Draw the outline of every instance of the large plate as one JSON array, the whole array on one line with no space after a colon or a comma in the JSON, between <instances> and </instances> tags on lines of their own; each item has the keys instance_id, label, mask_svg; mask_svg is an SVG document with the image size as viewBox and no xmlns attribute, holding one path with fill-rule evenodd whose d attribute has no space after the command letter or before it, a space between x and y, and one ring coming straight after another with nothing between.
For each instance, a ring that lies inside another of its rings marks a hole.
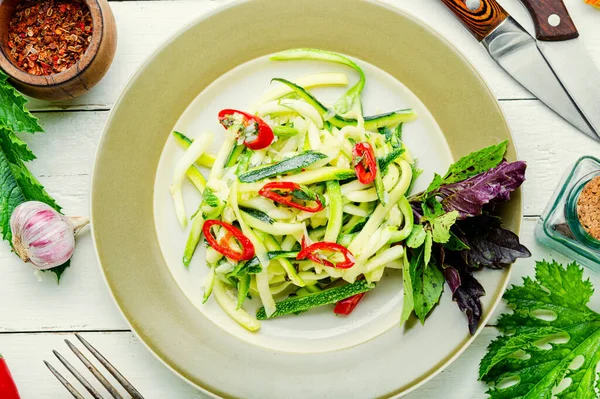
<instances>
[{"instance_id":1,"label":"large plate","mask_svg":"<svg viewBox=\"0 0 600 399\"><path fill-rule=\"evenodd\" d=\"M408 89L398 95L413 105L431 113L422 126L430 135L414 143L422 159L429 155L422 144L435 138L430 156L444 158L446 145L454 159L471 151L510 138L509 130L494 96L470 64L451 45L413 17L377 2L356 0L295 0L279 1L259 0L235 3L197 20L163 45L136 74L113 109L99 147L92 185L92 226L97 253L113 297L136 333L158 358L192 384L215 396L252 398L363 397L393 397L407 393L443 369L474 340L468 333L465 320L447 293L424 327L413 322L406 328L390 328L390 317L377 319L376 328L355 329L332 340L294 345L286 333L274 340L256 340L231 327L208 310L199 311L193 288L174 268L168 239L177 233L160 235L171 206L162 193L168 168L161 164L174 161L173 148L166 144L173 126L194 126L194 120L185 120L197 104L227 105L209 102L214 91L216 98L229 83L212 84L253 73L256 58L291 47L319 47L348 54L388 73L382 79L398 80ZM488 294L483 299L484 312L483 325L499 301L508 279L508 271L488 271L478 274ZM504 210L506 226L518 232L521 216L521 202L518 193ZM383 98L376 106L391 108L397 100ZM284 325L292 333L299 324L295 321ZM507 158L516 159L511 145ZM436 162L426 161L430 168L436 168ZM388 314L394 316L397 308L391 307ZM194 271L203 268L198 259ZM441 159L439 165L444 165L450 159Z\"/></svg>"}]
</instances>

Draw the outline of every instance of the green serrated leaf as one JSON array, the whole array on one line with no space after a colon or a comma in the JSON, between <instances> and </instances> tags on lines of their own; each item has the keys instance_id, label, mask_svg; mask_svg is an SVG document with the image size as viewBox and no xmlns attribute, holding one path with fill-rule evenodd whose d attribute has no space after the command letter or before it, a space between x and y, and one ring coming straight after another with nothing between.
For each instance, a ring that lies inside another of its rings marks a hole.
<instances>
[{"instance_id":1,"label":"green serrated leaf","mask_svg":"<svg viewBox=\"0 0 600 399\"><path fill-rule=\"evenodd\" d=\"M15 150L6 140L0 139L0 230L4 239L10 241L12 237L9 223L11 214L16 206L23 202L33 200L44 202L56 209L60 212L60 208L56 203L47 193L43 187L24 165L19 158ZM0 131L0 136L7 132L5 131ZM16 161L10 163L9 158Z\"/></svg>"},{"instance_id":2,"label":"green serrated leaf","mask_svg":"<svg viewBox=\"0 0 600 399\"><path fill-rule=\"evenodd\" d=\"M490 146L474 152L462 158L457 162L450 166L449 170L443 178L443 184L450 184L463 181L478 174L486 171L497 166L503 159L507 149L508 141L504 141L498 144Z\"/></svg>"},{"instance_id":3,"label":"green serrated leaf","mask_svg":"<svg viewBox=\"0 0 600 399\"><path fill-rule=\"evenodd\" d=\"M503 159L507 149L508 141L504 141L496 145L493 145L471 153L463 157L458 161L450 166L447 172L443 177L435 173L433 180L422 195L423 196L436 190L442 185L460 182L497 166Z\"/></svg>"},{"instance_id":4,"label":"green serrated leaf","mask_svg":"<svg viewBox=\"0 0 600 399\"><path fill-rule=\"evenodd\" d=\"M412 226L412 230L409 236L406 240L406 246L410 248L417 248L421 246L425 241L426 235L427 235L424 229L423 225L416 224Z\"/></svg>"},{"instance_id":5,"label":"green serrated leaf","mask_svg":"<svg viewBox=\"0 0 600 399\"><path fill-rule=\"evenodd\" d=\"M45 270L45 272L50 272L55 274L57 279L58 284L59 283L62 276L62 275L69 266L70 268L70 260L67 261L67 262L62 265L55 267L51 269Z\"/></svg>"},{"instance_id":6,"label":"green serrated leaf","mask_svg":"<svg viewBox=\"0 0 600 399\"><path fill-rule=\"evenodd\" d=\"M0 70L0 105L0 129L7 129L13 132L21 132L34 133L43 131L37 120L25 107L27 100L14 89L7 81L8 76Z\"/></svg>"},{"instance_id":7,"label":"green serrated leaf","mask_svg":"<svg viewBox=\"0 0 600 399\"><path fill-rule=\"evenodd\" d=\"M0 232L5 240L12 242L12 233L10 229L10 217L13 211L20 203L33 200L44 202L51 206L60 212L61 208L48 194L39 182L26 167L25 163L36 158L25 142L14 133L19 132L34 133L43 131L37 120L25 107L27 100L8 83L6 75L0 70L0 122ZM59 282L62 274L69 265L69 261L62 265L46 271L55 273Z\"/></svg>"},{"instance_id":8,"label":"green serrated leaf","mask_svg":"<svg viewBox=\"0 0 600 399\"><path fill-rule=\"evenodd\" d=\"M514 286L505 293L504 297L514 312L502 315L497 326L505 334L490 344L487 355L480 362L480 379L490 384L495 384L488 392L491 399L517 398L532 398L591 399L597 398L598 376L596 369L600 361L600 315L589 308L588 304L594 291L590 281L583 279L583 269L573 262L566 267L556 262L541 261L536 264L536 280L525 277L521 286ZM505 388L496 386L504 380L517 377L519 382ZM553 392L566 377L571 380L570 386L559 392ZM576 358L583 358L581 366L574 370L569 367ZM549 349L540 347L540 342L552 341ZM540 311L555 316L550 318L538 317ZM559 342L555 340L557 336L563 337Z\"/></svg>"},{"instance_id":9,"label":"green serrated leaf","mask_svg":"<svg viewBox=\"0 0 600 399\"><path fill-rule=\"evenodd\" d=\"M36 159L36 157L33 153L28 147L27 144L14 133L11 131L4 129L0 129L0 141L2 141L2 148L8 148L9 150L6 154L10 162L15 163L19 161L27 162Z\"/></svg>"}]
</instances>

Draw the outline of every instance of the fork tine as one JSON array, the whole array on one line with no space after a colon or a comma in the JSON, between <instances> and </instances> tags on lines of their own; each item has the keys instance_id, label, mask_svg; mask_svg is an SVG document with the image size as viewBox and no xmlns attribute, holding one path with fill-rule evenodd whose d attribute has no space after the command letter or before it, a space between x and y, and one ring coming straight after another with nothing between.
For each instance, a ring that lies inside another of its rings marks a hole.
<instances>
[{"instance_id":1,"label":"fork tine","mask_svg":"<svg viewBox=\"0 0 600 399\"><path fill-rule=\"evenodd\" d=\"M96 378L107 390L113 397L115 399L124 399L118 392L108 381L96 368L70 341L65 339L66 343L69 347L82 362L86 367Z\"/></svg>"},{"instance_id":2,"label":"fork tine","mask_svg":"<svg viewBox=\"0 0 600 399\"><path fill-rule=\"evenodd\" d=\"M78 339L92 354L111 374L125 389L132 397L132 399L145 399L132 385L114 366L90 344L82 337L76 332L75 335Z\"/></svg>"},{"instance_id":3,"label":"fork tine","mask_svg":"<svg viewBox=\"0 0 600 399\"><path fill-rule=\"evenodd\" d=\"M44 359L44 363L51 372L61 383L71 394L74 398L79 399L85 399L63 376L50 364L46 361Z\"/></svg>"},{"instance_id":4,"label":"fork tine","mask_svg":"<svg viewBox=\"0 0 600 399\"><path fill-rule=\"evenodd\" d=\"M67 369L85 388L95 399L103 399L101 395L94 388L71 364L59 353L55 350L52 350L54 354L59 360Z\"/></svg>"}]
</instances>

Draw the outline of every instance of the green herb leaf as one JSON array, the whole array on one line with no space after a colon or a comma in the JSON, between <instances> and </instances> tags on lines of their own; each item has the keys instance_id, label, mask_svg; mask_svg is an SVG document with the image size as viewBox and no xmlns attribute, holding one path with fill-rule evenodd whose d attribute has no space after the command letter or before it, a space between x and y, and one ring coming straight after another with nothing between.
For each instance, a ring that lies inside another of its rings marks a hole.
<instances>
[{"instance_id":1,"label":"green herb leaf","mask_svg":"<svg viewBox=\"0 0 600 399\"><path fill-rule=\"evenodd\" d=\"M403 286L404 290L403 297L403 307L400 321L400 325L404 324L408 319L412 313L414 309L414 303L412 281L411 277L410 268L411 264L408 260L408 256L404 256L402 273L403 279Z\"/></svg>"},{"instance_id":2,"label":"green herb leaf","mask_svg":"<svg viewBox=\"0 0 600 399\"><path fill-rule=\"evenodd\" d=\"M7 81L8 76L0 70L0 105L0 129L6 129L15 132L25 132L29 133L42 132L43 130L39 124L37 119L25 107L27 100L12 87Z\"/></svg>"},{"instance_id":3,"label":"green herb leaf","mask_svg":"<svg viewBox=\"0 0 600 399\"><path fill-rule=\"evenodd\" d=\"M504 157L508 145L508 141L504 141L498 144L490 146L474 152L462 158L450 167L443 179L445 185L463 181L478 174L486 171L499 165Z\"/></svg>"},{"instance_id":4,"label":"green herb leaf","mask_svg":"<svg viewBox=\"0 0 600 399\"><path fill-rule=\"evenodd\" d=\"M47 193L39 182L29 171L23 163L20 156L24 147L14 145L11 139L12 132L2 129L0 133L0 231L4 239L8 241L12 240L12 235L9 223L12 212L22 202L34 200L44 202L56 209L60 212L60 208L56 203Z\"/></svg>"},{"instance_id":5,"label":"green herb leaf","mask_svg":"<svg viewBox=\"0 0 600 399\"><path fill-rule=\"evenodd\" d=\"M583 280L583 270L574 262L565 268L556 262L541 261L536 263L536 279L524 278L523 285L513 287L503 295L514 312L502 315L497 327L505 334L489 344L488 352L481 362L479 373L481 379L490 384L496 384L488 392L491 399L516 398L546 398L557 397L563 399L593 399L598 397L597 391L599 378L596 369L600 361L600 315L589 308L588 304L593 293L593 288L589 280ZM496 386L508 378L519 379L515 384L505 388ZM566 377L572 381L565 389L559 392L554 391ZM569 368L576 358L583 360L577 369ZM550 314L556 318L545 319L538 317L538 312ZM548 348L541 348L540 343L553 342Z\"/></svg>"},{"instance_id":6,"label":"green herb leaf","mask_svg":"<svg viewBox=\"0 0 600 399\"><path fill-rule=\"evenodd\" d=\"M431 231L427 231L424 246L424 265L426 269L431 259L433 240Z\"/></svg>"},{"instance_id":7,"label":"green herb leaf","mask_svg":"<svg viewBox=\"0 0 600 399\"><path fill-rule=\"evenodd\" d=\"M27 100L10 85L7 80L7 75L0 71L0 204L0 232L5 240L10 242L12 238L9 222L11 214L20 203L27 201L35 200L47 203L58 211L61 209L45 190L39 182L23 164L36 158L23 140L16 136L15 132L35 133L43 131L37 120L25 107ZM56 274L58 280L71 261L67 261L64 265L48 270Z\"/></svg>"},{"instance_id":8,"label":"green herb leaf","mask_svg":"<svg viewBox=\"0 0 600 399\"><path fill-rule=\"evenodd\" d=\"M471 153L463 157L458 161L450 166L447 172L443 177L436 174L433 180L427 189L424 194L429 193L437 189L442 185L455 183L463 181L478 174L486 171L499 165L504 157L508 145L508 141L504 141L496 145L493 145Z\"/></svg>"},{"instance_id":9,"label":"green herb leaf","mask_svg":"<svg viewBox=\"0 0 600 399\"><path fill-rule=\"evenodd\" d=\"M417 166L416 159L415 162L414 162L410 164L412 172L412 176L411 180L407 193L412 193L415 184L418 177L423 173L423 169L418 168Z\"/></svg>"},{"instance_id":10,"label":"green herb leaf","mask_svg":"<svg viewBox=\"0 0 600 399\"><path fill-rule=\"evenodd\" d=\"M452 251L457 251L468 250L471 248L459 238L457 236L454 232L450 231L450 237L448 241L444 244L444 248L445 248Z\"/></svg>"},{"instance_id":11,"label":"green herb leaf","mask_svg":"<svg viewBox=\"0 0 600 399\"><path fill-rule=\"evenodd\" d=\"M426 249L420 248L415 250L410 258L409 271L412 287L415 314L423 324L427 316L438 302L443 291L444 277L441 271L433 261L429 261L429 265L425 265L425 260L426 256L431 256L431 248L429 248L429 255L426 255Z\"/></svg>"},{"instance_id":12,"label":"green herb leaf","mask_svg":"<svg viewBox=\"0 0 600 399\"><path fill-rule=\"evenodd\" d=\"M6 154L10 162L16 163L20 160L26 162L36 159L36 157L23 140L16 136L14 132L8 130L4 130L0 136L0 141L3 141L2 147L9 149Z\"/></svg>"},{"instance_id":13,"label":"green herb leaf","mask_svg":"<svg viewBox=\"0 0 600 399\"><path fill-rule=\"evenodd\" d=\"M416 224L412 226L412 230L409 236L406 241L406 246L410 248L417 248L421 246L425 242L426 234L424 227L420 224Z\"/></svg>"},{"instance_id":14,"label":"green herb leaf","mask_svg":"<svg viewBox=\"0 0 600 399\"><path fill-rule=\"evenodd\" d=\"M450 239L450 229L455 223L459 215L459 211L453 211L437 217L432 219L428 220L432 228L433 236L433 240L437 243L443 244L447 243Z\"/></svg>"}]
</instances>

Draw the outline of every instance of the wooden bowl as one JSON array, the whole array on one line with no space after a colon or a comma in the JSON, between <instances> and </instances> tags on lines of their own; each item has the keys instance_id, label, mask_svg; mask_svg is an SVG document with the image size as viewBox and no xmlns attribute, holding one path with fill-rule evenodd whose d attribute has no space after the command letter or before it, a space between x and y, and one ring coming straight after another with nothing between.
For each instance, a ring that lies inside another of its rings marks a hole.
<instances>
[{"instance_id":1,"label":"wooden bowl","mask_svg":"<svg viewBox=\"0 0 600 399\"><path fill-rule=\"evenodd\" d=\"M10 20L16 7L22 0L0 0L0 68L9 76L9 80L15 88L25 94L38 99L54 101L71 99L83 95L99 82L109 69L115 54L117 41L116 25L113 14L106 0L84 0L90 10L93 23L92 40L84 54L78 62L66 71L46 76L36 76L21 70L13 63L8 46L8 28Z\"/></svg>"}]
</instances>

